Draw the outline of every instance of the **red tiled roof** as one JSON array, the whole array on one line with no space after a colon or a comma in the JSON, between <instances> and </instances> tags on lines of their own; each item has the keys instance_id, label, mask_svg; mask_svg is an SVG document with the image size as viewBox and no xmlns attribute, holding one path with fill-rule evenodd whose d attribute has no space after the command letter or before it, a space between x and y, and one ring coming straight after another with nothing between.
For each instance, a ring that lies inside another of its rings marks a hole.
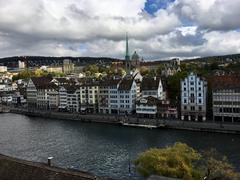
<instances>
[{"instance_id":1,"label":"red tiled roof","mask_svg":"<svg viewBox=\"0 0 240 180\"><path fill-rule=\"evenodd\" d=\"M234 74L236 75L231 75L215 76L214 75L213 80L212 84L213 90L228 89L236 89L240 90L240 75L238 74Z\"/></svg>"}]
</instances>

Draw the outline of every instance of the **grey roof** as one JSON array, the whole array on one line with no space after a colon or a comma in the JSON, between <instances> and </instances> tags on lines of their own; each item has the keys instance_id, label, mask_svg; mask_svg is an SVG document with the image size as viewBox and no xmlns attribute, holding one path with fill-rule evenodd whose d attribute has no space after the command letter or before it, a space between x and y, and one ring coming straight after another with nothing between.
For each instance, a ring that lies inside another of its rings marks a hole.
<instances>
[{"instance_id":1,"label":"grey roof","mask_svg":"<svg viewBox=\"0 0 240 180\"><path fill-rule=\"evenodd\" d=\"M161 80L160 77L154 78L144 77L142 81L141 88L142 92L144 90L156 90L158 89L160 80Z\"/></svg>"},{"instance_id":2,"label":"grey roof","mask_svg":"<svg viewBox=\"0 0 240 180\"><path fill-rule=\"evenodd\" d=\"M130 78L126 78L124 79L120 82L118 90L123 90L127 91L131 90L131 89L134 79Z\"/></svg>"}]
</instances>

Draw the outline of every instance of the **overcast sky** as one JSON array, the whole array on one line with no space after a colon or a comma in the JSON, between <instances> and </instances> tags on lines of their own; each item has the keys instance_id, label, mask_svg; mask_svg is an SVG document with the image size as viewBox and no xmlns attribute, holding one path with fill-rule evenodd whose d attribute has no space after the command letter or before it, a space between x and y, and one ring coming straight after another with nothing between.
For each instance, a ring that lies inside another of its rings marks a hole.
<instances>
[{"instance_id":1,"label":"overcast sky","mask_svg":"<svg viewBox=\"0 0 240 180\"><path fill-rule=\"evenodd\" d=\"M130 51L132 53L136 50L138 54L146 59L166 59L174 57L194 57L240 53L240 0L0 0L0 57L27 55L56 56L99 56L124 58L125 48L125 33L128 31Z\"/></svg>"}]
</instances>

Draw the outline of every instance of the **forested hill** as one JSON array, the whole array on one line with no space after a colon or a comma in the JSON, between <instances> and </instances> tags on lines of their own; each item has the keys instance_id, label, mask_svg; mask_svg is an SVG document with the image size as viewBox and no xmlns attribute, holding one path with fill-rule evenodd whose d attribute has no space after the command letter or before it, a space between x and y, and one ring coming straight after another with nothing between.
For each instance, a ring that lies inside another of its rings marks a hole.
<instances>
[{"instance_id":1,"label":"forested hill","mask_svg":"<svg viewBox=\"0 0 240 180\"><path fill-rule=\"evenodd\" d=\"M104 57L55 57L35 56L14 56L16 57L12 57L0 58L0 65L4 65L10 67L17 67L18 65L18 61L20 60L26 62L26 65L27 63L29 67L37 67L43 65L62 65L64 59L68 59L72 60L74 64L82 66L90 64L108 64L112 62L113 61L122 61L122 60L114 58ZM224 61L227 59L238 60L239 62L240 58L240 54L232 54L230 55L214 56L198 58L191 59L187 59L186 61L191 62L210 62L208 63ZM157 64L167 62L170 60L156 60L158 61L153 61ZM148 62L147 59L146 62Z\"/></svg>"},{"instance_id":2,"label":"forested hill","mask_svg":"<svg viewBox=\"0 0 240 180\"><path fill-rule=\"evenodd\" d=\"M60 65L62 64L64 59L68 59L72 60L73 63L77 65L97 64L107 64L112 62L113 61L120 61L119 59L104 57L53 57L35 56L14 56L16 57L12 57L0 58L0 65L4 65L10 67L17 67L18 65L18 61L20 60L26 62L30 68L31 67L45 65Z\"/></svg>"},{"instance_id":3,"label":"forested hill","mask_svg":"<svg viewBox=\"0 0 240 180\"><path fill-rule=\"evenodd\" d=\"M240 54L230 54L230 55L214 56L204 57L192 59L187 60L190 61L195 61L206 62L210 62L208 63L212 62L216 62L223 61L227 59L238 60L240 59Z\"/></svg>"}]
</instances>

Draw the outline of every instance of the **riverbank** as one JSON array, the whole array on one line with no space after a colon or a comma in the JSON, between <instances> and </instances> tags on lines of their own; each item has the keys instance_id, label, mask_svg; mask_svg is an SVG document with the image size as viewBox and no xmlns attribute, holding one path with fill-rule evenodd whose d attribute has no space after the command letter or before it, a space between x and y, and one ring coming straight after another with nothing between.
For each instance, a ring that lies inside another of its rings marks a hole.
<instances>
[{"instance_id":1,"label":"riverbank","mask_svg":"<svg viewBox=\"0 0 240 180\"><path fill-rule=\"evenodd\" d=\"M28 161L15 158L3 155L0 154L0 174L1 180L17 180L21 179L28 180L107 180L107 178L104 178L98 177L86 172L67 169L60 168L58 167L50 166L46 164L42 163Z\"/></svg>"},{"instance_id":2,"label":"riverbank","mask_svg":"<svg viewBox=\"0 0 240 180\"><path fill-rule=\"evenodd\" d=\"M152 129L163 128L175 129L184 130L196 131L221 133L240 134L240 124L208 122L204 122L182 121L174 119L173 120L165 119L154 119L140 118L129 116L110 115L100 114L86 114L68 113L48 111L43 111L33 110L29 111L25 109L19 109L13 108L9 111L12 113L23 114L28 116L48 118L66 120L75 120L83 122L94 123L105 123L110 124L127 126L131 127L144 128Z\"/></svg>"}]
</instances>

